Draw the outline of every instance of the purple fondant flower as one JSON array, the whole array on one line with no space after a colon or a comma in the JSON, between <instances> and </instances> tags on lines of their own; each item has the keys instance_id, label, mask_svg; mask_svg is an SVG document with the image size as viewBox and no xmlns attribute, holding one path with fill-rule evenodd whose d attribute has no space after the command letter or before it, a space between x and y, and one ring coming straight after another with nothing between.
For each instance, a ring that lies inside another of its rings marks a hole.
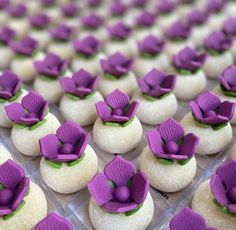
<instances>
[{"instance_id":1,"label":"purple fondant flower","mask_svg":"<svg viewBox=\"0 0 236 230\"><path fill-rule=\"evenodd\" d=\"M60 79L60 82L63 89L66 93L71 94L77 96L82 99L83 98L89 94L91 94L96 88L99 80L98 76L93 76L89 73L82 69L73 74L72 78L70 77L64 77Z\"/></svg>"},{"instance_id":2,"label":"purple fondant flower","mask_svg":"<svg viewBox=\"0 0 236 230\"><path fill-rule=\"evenodd\" d=\"M64 24L59 24L59 25L50 30L50 33L52 37L56 40L61 41L66 41L70 40L71 37L73 32L72 28Z\"/></svg>"},{"instance_id":3,"label":"purple fondant flower","mask_svg":"<svg viewBox=\"0 0 236 230\"><path fill-rule=\"evenodd\" d=\"M227 36L234 37L236 36L236 17L231 17L227 19L224 24L223 29L224 32Z\"/></svg>"},{"instance_id":4,"label":"purple fondant flower","mask_svg":"<svg viewBox=\"0 0 236 230\"><path fill-rule=\"evenodd\" d=\"M25 177L25 174L23 169L17 164L11 160L8 160L0 166L0 182L1 186L0 193L0 216L3 217L5 216L14 214L13 212L22 204L24 204L24 198L27 194L29 190L29 178Z\"/></svg>"},{"instance_id":5,"label":"purple fondant flower","mask_svg":"<svg viewBox=\"0 0 236 230\"><path fill-rule=\"evenodd\" d=\"M104 21L102 17L99 15L95 13L91 13L91 14L83 18L82 17L82 22L85 28L88 29L95 30L99 28L103 25Z\"/></svg>"},{"instance_id":6,"label":"purple fondant flower","mask_svg":"<svg viewBox=\"0 0 236 230\"><path fill-rule=\"evenodd\" d=\"M44 137L39 140L40 148L40 154L45 158L50 161L55 162L67 162L74 161L78 159L83 155L86 148L89 142L90 138L89 134L86 133L80 126L75 123L71 121L68 121L64 123L57 129L56 134L50 134Z\"/></svg>"},{"instance_id":7,"label":"purple fondant flower","mask_svg":"<svg viewBox=\"0 0 236 230\"><path fill-rule=\"evenodd\" d=\"M22 82L22 80L14 73L8 70L5 70L0 76L0 98L4 100L8 100L10 99L18 93L21 88Z\"/></svg>"},{"instance_id":8,"label":"purple fondant flower","mask_svg":"<svg viewBox=\"0 0 236 230\"><path fill-rule=\"evenodd\" d=\"M44 98L40 95L32 91L27 94L27 95L23 97L21 103L13 103L5 107L6 112L9 119L16 124L18 124L26 126L31 126L43 120L46 115L48 111L48 102L44 100Z\"/></svg>"},{"instance_id":9,"label":"purple fondant flower","mask_svg":"<svg viewBox=\"0 0 236 230\"><path fill-rule=\"evenodd\" d=\"M106 59L106 60L102 58L100 62L104 73L109 74L117 78L119 78L124 75L128 74L129 70L130 71L132 63L132 59L130 59L118 52L116 52L116 53Z\"/></svg>"},{"instance_id":10,"label":"purple fondant flower","mask_svg":"<svg viewBox=\"0 0 236 230\"><path fill-rule=\"evenodd\" d=\"M182 40L180 41L187 39L190 35L191 31L190 27L186 25L183 21L179 20L174 23L168 28L167 27L166 34L167 38L171 40Z\"/></svg>"},{"instance_id":11,"label":"purple fondant flower","mask_svg":"<svg viewBox=\"0 0 236 230\"><path fill-rule=\"evenodd\" d=\"M195 50L189 47L187 47L183 49L178 53L179 54L173 55L173 63L176 69L181 70L187 70L193 72L194 72L201 68L205 62L206 58L206 54L197 54L199 53Z\"/></svg>"},{"instance_id":12,"label":"purple fondant flower","mask_svg":"<svg viewBox=\"0 0 236 230\"><path fill-rule=\"evenodd\" d=\"M13 17L17 18L24 17L26 15L27 11L27 7L24 5L26 4L21 3L14 5L15 4L11 5L8 9L8 12L12 18Z\"/></svg>"},{"instance_id":13,"label":"purple fondant flower","mask_svg":"<svg viewBox=\"0 0 236 230\"><path fill-rule=\"evenodd\" d=\"M132 30L129 26L122 22L119 22L114 25L110 27L108 27L108 31L111 39L118 40L124 40L128 38L132 31Z\"/></svg>"},{"instance_id":14,"label":"purple fondant flower","mask_svg":"<svg viewBox=\"0 0 236 230\"><path fill-rule=\"evenodd\" d=\"M43 29L47 28L50 24L50 20L49 16L46 15L48 14L41 13L30 17L29 19L31 26L37 29Z\"/></svg>"},{"instance_id":15,"label":"purple fondant flower","mask_svg":"<svg viewBox=\"0 0 236 230\"><path fill-rule=\"evenodd\" d=\"M142 8L146 6L147 2L147 0L132 0L131 5L137 7Z\"/></svg>"},{"instance_id":16,"label":"purple fondant flower","mask_svg":"<svg viewBox=\"0 0 236 230\"><path fill-rule=\"evenodd\" d=\"M79 8L77 4L74 2L70 2L66 4L61 7L61 10L64 15L64 16L69 17L73 17L77 16L79 12Z\"/></svg>"},{"instance_id":17,"label":"purple fondant flower","mask_svg":"<svg viewBox=\"0 0 236 230\"><path fill-rule=\"evenodd\" d=\"M207 90L197 96L195 100L189 103L190 109L196 119L201 123L210 125L214 125L221 124L229 122L232 118L234 113L235 104L228 101L225 101L221 103L220 99L217 95L212 92Z\"/></svg>"},{"instance_id":18,"label":"purple fondant flower","mask_svg":"<svg viewBox=\"0 0 236 230\"><path fill-rule=\"evenodd\" d=\"M158 3L157 8L157 13L160 14L167 14L172 12L176 7L176 3L172 0L162 0Z\"/></svg>"},{"instance_id":19,"label":"purple fondant flower","mask_svg":"<svg viewBox=\"0 0 236 230\"><path fill-rule=\"evenodd\" d=\"M40 0L40 3L45 7L51 7L55 5L56 1L57 0Z\"/></svg>"},{"instance_id":20,"label":"purple fondant flower","mask_svg":"<svg viewBox=\"0 0 236 230\"><path fill-rule=\"evenodd\" d=\"M185 208L180 212L173 218L172 219L170 223L170 230L217 230L214 228L209 228L207 227L205 219L199 214L195 212L191 209L189 208Z\"/></svg>"},{"instance_id":21,"label":"purple fondant flower","mask_svg":"<svg viewBox=\"0 0 236 230\"><path fill-rule=\"evenodd\" d=\"M214 32L212 32L204 41L204 46L206 50L210 52L210 53L215 51L216 52L220 52L220 53L225 51L229 49L230 48L232 44L232 40L228 37L222 32L218 31Z\"/></svg>"},{"instance_id":22,"label":"purple fondant flower","mask_svg":"<svg viewBox=\"0 0 236 230\"><path fill-rule=\"evenodd\" d=\"M225 162L217 169L215 174L212 176L210 184L211 190L218 204L220 204L223 208L224 206L224 212L226 208L226 210L231 213L236 214L236 161L234 160L230 159Z\"/></svg>"},{"instance_id":23,"label":"purple fondant flower","mask_svg":"<svg viewBox=\"0 0 236 230\"><path fill-rule=\"evenodd\" d=\"M126 13L127 9L127 6L121 1L116 1L112 2L110 6L110 10L113 16L122 16Z\"/></svg>"},{"instance_id":24,"label":"purple fondant flower","mask_svg":"<svg viewBox=\"0 0 236 230\"><path fill-rule=\"evenodd\" d=\"M6 26L4 27L0 30L0 43L6 45L8 45L13 39L14 41L15 35L16 37L16 32L12 29L9 27Z\"/></svg>"},{"instance_id":25,"label":"purple fondant flower","mask_svg":"<svg viewBox=\"0 0 236 230\"><path fill-rule=\"evenodd\" d=\"M101 101L97 103L96 104L96 109L98 114L100 118L103 122L114 122L123 123L128 121L132 119L135 115L137 111L138 106L138 102L134 100L131 104L128 96L117 89L111 93L105 97L105 101Z\"/></svg>"},{"instance_id":26,"label":"purple fondant flower","mask_svg":"<svg viewBox=\"0 0 236 230\"><path fill-rule=\"evenodd\" d=\"M4 10L8 8L9 7L11 2L9 1L11 0L0 0L0 10Z\"/></svg>"},{"instance_id":27,"label":"purple fondant flower","mask_svg":"<svg viewBox=\"0 0 236 230\"><path fill-rule=\"evenodd\" d=\"M73 230L73 226L72 223L63 217L59 215L54 212L53 212L47 216L47 217L42 220L36 225L35 230L69 230Z\"/></svg>"},{"instance_id":28,"label":"purple fondant flower","mask_svg":"<svg viewBox=\"0 0 236 230\"><path fill-rule=\"evenodd\" d=\"M95 8L101 5L103 1L104 0L87 0L87 3L89 7L94 8Z\"/></svg>"},{"instance_id":29,"label":"purple fondant flower","mask_svg":"<svg viewBox=\"0 0 236 230\"><path fill-rule=\"evenodd\" d=\"M159 54L163 51L165 46L165 42L157 37L153 35L147 35L142 41L138 42L138 46L140 54L145 56L146 55L150 56L155 56Z\"/></svg>"},{"instance_id":30,"label":"purple fondant flower","mask_svg":"<svg viewBox=\"0 0 236 230\"><path fill-rule=\"evenodd\" d=\"M219 79L220 83L224 90L231 92L236 92L236 66L229 66L228 68L224 70L224 72L220 75Z\"/></svg>"},{"instance_id":31,"label":"purple fondant flower","mask_svg":"<svg viewBox=\"0 0 236 230\"><path fill-rule=\"evenodd\" d=\"M167 75L164 73L155 69L153 69L145 75L144 78L139 78L138 81L139 86L142 92L147 95L157 98L165 94L170 93L174 89L176 81L176 76L172 75Z\"/></svg>"},{"instance_id":32,"label":"purple fondant flower","mask_svg":"<svg viewBox=\"0 0 236 230\"><path fill-rule=\"evenodd\" d=\"M188 24L191 26L203 25L206 21L207 19L207 15L202 11L198 9L195 9L191 11L188 15Z\"/></svg>"},{"instance_id":33,"label":"purple fondant flower","mask_svg":"<svg viewBox=\"0 0 236 230\"><path fill-rule=\"evenodd\" d=\"M207 0L206 3L206 13L210 15L211 14L217 13L221 12L225 5L225 3L228 1L218 0Z\"/></svg>"},{"instance_id":34,"label":"purple fondant flower","mask_svg":"<svg viewBox=\"0 0 236 230\"><path fill-rule=\"evenodd\" d=\"M155 15L145 10L145 11L142 12L136 19L136 26L138 27L142 27L144 28L153 26L155 22L156 17L155 16Z\"/></svg>"},{"instance_id":35,"label":"purple fondant flower","mask_svg":"<svg viewBox=\"0 0 236 230\"><path fill-rule=\"evenodd\" d=\"M91 57L97 54L99 51L101 45L98 39L95 37L91 35L88 36L79 40L77 40L73 41L73 46L76 52L77 53L82 55L83 56L87 57Z\"/></svg>"},{"instance_id":36,"label":"purple fondant flower","mask_svg":"<svg viewBox=\"0 0 236 230\"><path fill-rule=\"evenodd\" d=\"M120 156L116 156L111 162L106 165L104 169L104 173L97 173L97 174L88 185L88 188L92 197L98 205L100 205L105 211L115 213L123 213L131 211L138 208L145 200L147 196L149 187L149 183L147 177L141 172L135 172L135 166L130 162L124 159Z\"/></svg>"},{"instance_id":37,"label":"purple fondant flower","mask_svg":"<svg viewBox=\"0 0 236 230\"><path fill-rule=\"evenodd\" d=\"M159 126L155 129L151 131L147 134L147 138L150 150L151 150L155 157L166 159L175 160L186 160L192 158L196 151L199 142L199 138L195 135L191 133L184 135L184 131L183 127L172 118L170 118Z\"/></svg>"},{"instance_id":38,"label":"purple fondant flower","mask_svg":"<svg viewBox=\"0 0 236 230\"><path fill-rule=\"evenodd\" d=\"M69 62L67 61L69 60L62 60L59 56L52 53L47 54L47 55L44 60L40 61L35 61L34 64L36 71L40 76L45 76L56 79L64 73L68 67Z\"/></svg>"},{"instance_id":39,"label":"purple fondant flower","mask_svg":"<svg viewBox=\"0 0 236 230\"><path fill-rule=\"evenodd\" d=\"M17 54L23 55L26 56L32 56L36 50L38 45L38 42L36 40L29 36L27 36L18 41L11 41L10 44L10 48Z\"/></svg>"}]
</instances>

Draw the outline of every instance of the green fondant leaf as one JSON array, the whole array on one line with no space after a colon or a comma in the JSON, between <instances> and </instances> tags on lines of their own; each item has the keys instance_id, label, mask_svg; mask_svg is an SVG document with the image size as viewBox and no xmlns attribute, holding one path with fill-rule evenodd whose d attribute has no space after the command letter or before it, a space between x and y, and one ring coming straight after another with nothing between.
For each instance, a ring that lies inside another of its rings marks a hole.
<instances>
[{"instance_id":1,"label":"green fondant leaf","mask_svg":"<svg viewBox=\"0 0 236 230\"><path fill-rule=\"evenodd\" d=\"M27 126L22 124L18 124L14 123L14 125L16 128L23 129L27 127Z\"/></svg>"},{"instance_id":2,"label":"green fondant leaf","mask_svg":"<svg viewBox=\"0 0 236 230\"><path fill-rule=\"evenodd\" d=\"M96 90L94 90L94 91L84 97L84 99L88 99L92 97L96 92Z\"/></svg>"},{"instance_id":3,"label":"green fondant leaf","mask_svg":"<svg viewBox=\"0 0 236 230\"><path fill-rule=\"evenodd\" d=\"M132 182L131 178L130 180L128 180L127 185L128 189L129 187L130 189Z\"/></svg>"},{"instance_id":4,"label":"green fondant leaf","mask_svg":"<svg viewBox=\"0 0 236 230\"><path fill-rule=\"evenodd\" d=\"M192 114L195 122L197 125L203 128L209 128L210 126L211 125L204 124L197 120L195 116Z\"/></svg>"},{"instance_id":5,"label":"green fondant leaf","mask_svg":"<svg viewBox=\"0 0 236 230\"><path fill-rule=\"evenodd\" d=\"M233 213L229 211L228 207L223 206L215 199L213 199L213 203L226 214L236 218L236 213Z\"/></svg>"},{"instance_id":6,"label":"green fondant leaf","mask_svg":"<svg viewBox=\"0 0 236 230\"><path fill-rule=\"evenodd\" d=\"M166 93L158 97L159 100L160 98L160 100L166 97L167 97L173 93L170 92L168 93Z\"/></svg>"},{"instance_id":7,"label":"green fondant leaf","mask_svg":"<svg viewBox=\"0 0 236 230\"><path fill-rule=\"evenodd\" d=\"M133 210L126 212L125 213L126 216L130 216L134 214L142 208L143 204L139 204L137 208Z\"/></svg>"},{"instance_id":8,"label":"green fondant leaf","mask_svg":"<svg viewBox=\"0 0 236 230\"><path fill-rule=\"evenodd\" d=\"M85 153L78 159L67 163L68 167L70 167L74 166L78 164L84 159L85 155Z\"/></svg>"},{"instance_id":9,"label":"green fondant leaf","mask_svg":"<svg viewBox=\"0 0 236 230\"><path fill-rule=\"evenodd\" d=\"M21 88L14 96L9 99L10 102L12 102L16 100L22 93L22 92Z\"/></svg>"},{"instance_id":10,"label":"green fondant leaf","mask_svg":"<svg viewBox=\"0 0 236 230\"><path fill-rule=\"evenodd\" d=\"M178 144L176 145L181 145L183 143L184 139L184 137L181 137L176 143Z\"/></svg>"},{"instance_id":11,"label":"green fondant leaf","mask_svg":"<svg viewBox=\"0 0 236 230\"><path fill-rule=\"evenodd\" d=\"M145 59L152 59L157 57L157 55L158 57L160 53L153 54L147 53L140 53L140 56Z\"/></svg>"},{"instance_id":12,"label":"green fondant leaf","mask_svg":"<svg viewBox=\"0 0 236 230\"><path fill-rule=\"evenodd\" d=\"M86 60L91 60L95 58L98 54L97 52L96 54L89 56L85 55L81 53L76 53L76 56L81 59Z\"/></svg>"},{"instance_id":13,"label":"green fondant leaf","mask_svg":"<svg viewBox=\"0 0 236 230\"><path fill-rule=\"evenodd\" d=\"M179 69L178 72L182 75L192 75L192 72L189 70L183 69Z\"/></svg>"},{"instance_id":14,"label":"green fondant leaf","mask_svg":"<svg viewBox=\"0 0 236 230\"><path fill-rule=\"evenodd\" d=\"M153 102L158 100L157 99L157 98L143 93L143 97L148 100Z\"/></svg>"},{"instance_id":15,"label":"green fondant leaf","mask_svg":"<svg viewBox=\"0 0 236 230\"><path fill-rule=\"evenodd\" d=\"M3 183L2 185L0 182L0 191L4 189Z\"/></svg>"},{"instance_id":16,"label":"green fondant leaf","mask_svg":"<svg viewBox=\"0 0 236 230\"><path fill-rule=\"evenodd\" d=\"M227 127L228 122L226 122L226 123L214 125L212 125L212 129L214 130L218 130L225 127L226 125Z\"/></svg>"},{"instance_id":17,"label":"green fondant leaf","mask_svg":"<svg viewBox=\"0 0 236 230\"><path fill-rule=\"evenodd\" d=\"M209 49L208 52L211 56L219 56L221 53L218 51L213 49Z\"/></svg>"},{"instance_id":18,"label":"green fondant leaf","mask_svg":"<svg viewBox=\"0 0 236 230\"><path fill-rule=\"evenodd\" d=\"M104 76L106 79L114 81L119 79L111 74L107 73L105 73Z\"/></svg>"},{"instance_id":19,"label":"green fondant leaf","mask_svg":"<svg viewBox=\"0 0 236 230\"><path fill-rule=\"evenodd\" d=\"M0 99L0 103L5 103L7 101L1 98Z\"/></svg>"},{"instance_id":20,"label":"green fondant leaf","mask_svg":"<svg viewBox=\"0 0 236 230\"><path fill-rule=\"evenodd\" d=\"M192 158L188 158L190 159L183 160L179 160L177 161L179 165L184 165L188 163Z\"/></svg>"},{"instance_id":21,"label":"green fondant leaf","mask_svg":"<svg viewBox=\"0 0 236 230\"><path fill-rule=\"evenodd\" d=\"M68 93L66 93L67 98L68 97L72 100L76 101L80 100L80 97L78 96L73 95Z\"/></svg>"},{"instance_id":22,"label":"green fondant leaf","mask_svg":"<svg viewBox=\"0 0 236 230\"><path fill-rule=\"evenodd\" d=\"M23 199L22 201L16 210L14 210L11 214L3 216L3 220L7 220L14 216L17 212L19 212L21 208L25 205L25 201Z\"/></svg>"},{"instance_id":23,"label":"green fondant leaf","mask_svg":"<svg viewBox=\"0 0 236 230\"><path fill-rule=\"evenodd\" d=\"M43 125L43 124L48 120L44 119L43 120L38 122L29 128L31 130L33 130Z\"/></svg>"},{"instance_id":24,"label":"green fondant leaf","mask_svg":"<svg viewBox=\"0 0 236 230\"><path fill-rule=\"evenodd\" d=\"M108 179L108 183L114 190L116 187L116 186L114 182Z\"/></svg>"},{"instance_id":25,"label":"green fondant leaf","mask_svg":"<svg viewBox=\"0 0 236 230\"><path fill-rule=\"evenodd\" d=\"M161 158L157 157L156 158L159 162L163 164L170 165L174 164L174 160Z\"/></svg>"},{"instance_id":26,"label":"green fondant leaf","mask_svg":"<svg viewBox=\"0 0 236 230\"><path fill-rule=\"evenodd\" d=\"M63 163L61 162L56 162L50 161L45 159L45 161L49 166L57 169L61 168Z\"/></svg>"},{"instance_id":27,"label":"green fondant leaf","mask_svg":"<svg viewBox=\"0 0 236 230\"><path fill-rule=\"evenodd\" d=\"M41 75L40 78L41 80L46 81L53 81L57 80L57 78L53 78L45 75Z\"/></svg>"},{"instance_id":28,"label":"green fondant leaf","mask_svg":"<svg viewBox=\"0 0 236 230\"><path fill-rule=\"evenodd\" d=\"M115 122L105 122L102 124L109 126L116 127L120 127L120 124Z\"/></svg>"},{"instance_id":29,"label":"green fondant leaf","mask_svg":"<svg viewBox=\"0 0 236 230\"><path fill-rule=\"evenodd\" d=\"M132 123L132 121L133 121L135 117L132 117L130 120L120 125L123 127L125 127Z\"/></svg>"},{"instance_id":30,"label":"green fondant leaf","mask_svg":"<svg viewBox=\"0 0 236 230\"><path fill-rule=\"evenodd\" d=\"M236 92L231 91L227 91L221 84L220 86L221 90L223 93L224 94L230 97L236 97Z\"/></svg>"}]
</instances>

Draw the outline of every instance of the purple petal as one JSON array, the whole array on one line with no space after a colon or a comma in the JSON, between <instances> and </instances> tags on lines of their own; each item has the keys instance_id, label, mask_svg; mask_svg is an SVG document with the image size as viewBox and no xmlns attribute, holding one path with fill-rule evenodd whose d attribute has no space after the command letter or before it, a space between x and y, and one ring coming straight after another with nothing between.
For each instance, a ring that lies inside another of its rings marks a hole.
<instances>
[{"instance_id":1,"label":"purple petal","mask_svg":"<svg viewBox=\"0 0 236 230\"><path fill-rule=\"evenodd\" d=\"M139 104L137 101L134 101L129 105L128 110L126 114L126 116L130 119L136 114Z\"/></svg>"},{"instance_id":2,"label":"purple petal","mask_svg":"<svg viewBox=\"0 0 236 230\"><path fill-rule=\"evenodd\" d=\"M126 122L130 120L130 118L126 116L112 115L108 118L103 119L104 122L115 122L122 123Z\"/></svg>"},{"instance_id":3,"label":"purple petal","mask_svg":"<svg viewBox=\"0 0 236 230\"><path fill-rule=\"evenodd\" d=\"M12 213L12 210L10 208L6 207L1 207L0 205L0 216L8 215Z\"/></svg>"},{"instance_id":4,"label":"purple petal","mask_svg":"<svg viewBox=\"0 0 236 230\"><path fill-rule=\"evenodd\" d=\"M20 124L26 125L27 126L31 126L35 124L40 121L38 118L33 118L21 117L19 121L17 122Z\"/></svg>"},{"instance_id":5,"label":"purple petal","mask_svg":"<svg viewBox=\"0 0 236 230\"><path fill-rule=\"evenodd\" d=\"M218 109L217 114L217 115L225 117L229 120L231 120L233 117L235 109L235 103L230 102L226 101L225 101L221 103Z\"/></svg>"},{"instance_id":6,"label":"purple petal","mask_svg":"<svg viewBox=\"0 0 236 230\"><path fill-rule=\"evenodd\" d=\"M143 93L148 93L149 91L149 87L145 80L140 78L138 79L137 80L138 84Z\"/></svg>"},{"instance_id":7,"label":"purple petal","mask_svg":"<svg viewBox=\"0 0 236 230\"><path fill-rule=\"evenodd\" d=\"M138 205L135 203L122 203L110 201L111 202L106 203L103 207L106 211L116 213L122 213L136 209Z\"/></svg>"},{"instance_id":8,"label":"purple petal","mask_svg":"<svg viewBox=\"0 0 236 230\"><path fill-rule=\"evenodd\" d=\"M95 104L97 112L101 120L104 121L107 119L109 119L111 117L111 113L107 105L104 101L101 101Z\"/></svg>"},{"instance_id":9,"label":"purple petal","mask_svg":"<svg viewBox=\"0 0 236 230\"><path fill-rule=\"evenodd\" d=\"M236 204L230 204L229 207L229 211L232 213L236 213Z\"/></svg>"},{"instance_id":10,"label":"purple petal","mask_svg":"<svg viewBox=\"0 0 236 230\"><path fill-rule=\"evenodd\" d=\"M78 70L80 71L74 73L72 77L77 86L81 86L88 87L88 86L93 79L93 76L88 72L83 69Z\"/></svg>"},{"instance_id":11,"label":"purple petal","mask_svg":"<svg viewBox=\"0 0 236 230\"><path fill-rule=\"evenodd\" d=\"M76 86L74 80L72 78L68 77L62 77L64 78L60 78L60 83L63 89L66 93L70 93L74 92L75 89L76 91Z\"/></svg>"},{"instance_id":12,"label":"purple petal","mask_svg":"<svg viewBox=\"0 0 236 230\"><path fill-rule=\"evenodd\" d=\"M75 153L78 157L81 157L85 151L86 148L90 140L90 135L86 133L82 133L81 137L78 143L76 148Z\"/></svg>"},{"instance_id":13,"label":"purple petal","mask_svg":"<svg viewBox=\"0 0 236 230\"><path fill-rule=\"evenodd\" d=\"M25 117L25 113L24 109L20 103L13 103L5 107L6 112L9 119L15 123L19 123L20 122L22 117Z\"/></svg>"},{"instance_id":14,"label":"purple petal","mask_svg":"<svg viewBox=\"0 0 236 230\"><path fill-rule=\"evenodd\" d=\"M226 69L224 71L219 78L220 82L224 87L226 90L230 91L234 91L233 89L236 85L236 66L232 66L234 65L230 66Z\"/></svg>"},{"instance_id":15,"label":"purple petal","mask_svg":"<svg viewBox=\"0 0 236 230\"><path fill-rule=\"evenodd\" d=\"M13 96L11 92L4 91L0 91L0 98L7 100L11 98Z\"/></svg>"},{"instance_id":16,"label":"purple petal","mask_svg":"<svg viewBox=\"0 0 236 230\"><path fill-rule=\"evenodd\" d=\"M57 159L56 157L55 162L68 162L77 160L79 158L78 155L72 154L58 154Z\"/></svg>"},{"instance_id":17,"label":"purple petal","mask_svg":"<svg viewBox=\"0 0 236 230\"><path fill-rule=\"evenodd\" d=\"M121 109L122 109L129 104L129 96L126 94L121 92L121 91L117 89L111 93L107 96L106 96L105 100L108 105L114 109L118 108Z\"/></svg>"},{"instance_id":18,"label":"purple petal","mask_svg":"<svg viewBox=\"0 0 236 230\"><path fill-rule=\"evenodd\" d=\"M153 130L147 133L147 139L149 147L153 154L157 155L158 156L160 154L164 154L163 146L162 148L163 142L161 136L158 130L156 129Z\"/></svg>"},{"instance_id":19,"label":"purple petal","mask_svg":"<svg viewBox=\"0 0 236 230\"><path fill-rule=\"evenodd\" d=\"M176 84L176 76L174 75L167 75L162 84L162 88L168 89L169 91L169 92L173 90Z\"/></svg>"},{"instance_id":20,"label":"purple petal","mask_svg":"<svg viewBox=\"0 0 236 230\"><path fill-rule=\"evenodd\" d=\"M197 103L195 101L191 101L189 104L190 109L193 114L196 118L197 120L202 121L203 121L203 115L201 110Z\"/></svg>"}]
</instances>

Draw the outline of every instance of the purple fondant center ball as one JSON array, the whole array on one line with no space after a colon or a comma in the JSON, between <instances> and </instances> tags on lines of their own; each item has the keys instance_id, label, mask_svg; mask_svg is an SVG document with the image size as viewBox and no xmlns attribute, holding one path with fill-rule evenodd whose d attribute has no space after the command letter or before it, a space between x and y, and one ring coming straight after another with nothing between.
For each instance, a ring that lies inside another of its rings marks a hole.
<instances>
[{"instance_id":1,"label":"purple fondant center ball","mask_svg":"<svg viewBox=\"0 0 236 230\"><path fill-rule=\"evenodd\" d=\"M63 143L60 149L60 153L63 154L73 154L74 150L74 146L72 144L66 143L64 145Z\"/></svg>"},{"instance_id":2,"label":"purple fondant center ball","mask_svg":"<svg viewBox=\"0 0 236 230\"><path fill-rule=\"evenodd\" d=\"M169 154L177 154L179 150L179 147L176 142L172 141L167 141L169 142L165 143L164 148L165 152Z\"/></svg>"},{"instance_id":3,"label":"purple fondant center ball","mask_svg":"<svg viewBox=\"0 0 236 230\"><path fill-rule=\"evenodd\" d=\"M0 191L0 205L5 206L3 205L7 205L13 200L14 196L14 192L12 190L8 189L4 189Z\"/></svg>"},{"instance_id":4,"label":"purple fondant center ball","mask_svg":"<svg viewBox=\"0 0 236 230\"><path fill-rule=\"evenodd\" d=\"M231 203L236 204L236 186L235 186L229 190L228 195L228 199L229 199Z\"/></svg>"},{"instance_id":5,"label":"purple fondant center ball","mask_svg":"<svg viewBox=\"0 0 236 230\"><path fill-rule=\"evenodd\" d=\"M38 116L34 113L29 113L25 116L28 118L36 118Z\"/></svg>"},{"instance_id":6,"label":"purple fondant center ball","mask_svg":"<svg viewBox=\"0 0 236 230\"><path fill-rule=\"evenodd\" d=\"M204 113L205 118L206 117L214 117L216 115L215 111L211 110L207 111Z\"/></svg>"},{"instance_id":7,"label":"purple fondant center ball","mask_svg":"<svg viewBox=\"0 0 236 230\"><path fill-rule=\"evenodd\" d=\"M123 115L123 110L118 108L116 110L115 108L112 112L113 116L114 115L120 116Z\"/></svg>"},{"instance_id":8,"label":"purple fondant center ball","mask_svg":"<svg viewBox=\"0 0 236 230\"><path fill-rule=\"evenodd\" d=\"M119 202L124 203L128 201L130 197L130 191L128 187L126 186L119 186L121 187L117 187L114 191L114 195L115 199Z\"/></svg>"}]
</instances>

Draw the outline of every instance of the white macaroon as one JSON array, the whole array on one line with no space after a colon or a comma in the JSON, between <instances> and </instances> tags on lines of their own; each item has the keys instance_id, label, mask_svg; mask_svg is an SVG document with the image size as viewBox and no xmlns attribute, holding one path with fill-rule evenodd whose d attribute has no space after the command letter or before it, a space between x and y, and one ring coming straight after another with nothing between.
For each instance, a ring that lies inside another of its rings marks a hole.
<instances>
[{"instance_id":1,"label":"white macaroon","mask_svg":"<svg viewBox=\"0 0 236 230\"><path fill-rule=\"evenodd\" d=\"M93 226L96 230L116 230L120 229L125 230L143 230L147 228L153 217L154 211L154 206L152 198L150 193L148 192L147 196L143 204L142 208L137 211L137 212L130 216L126 216L126 215L122 213L118 214L112 214L105 211L98 205L95 202L92 198L90 199L89 206L89 216Z\"/></svg>"},{"instance_id":2,"label":"white macaroon","mask_svg":"<svg viewBox=\"0 0 236 230\"><path fill-rule=\"evenodd\" d=\"M210 186L210 180L207 180L199 186L199 187L196 191L193 197L191 205L193 210L194 210L198 213L203 216L203 217L206 221L207 225L216 228L220 230L235 230L236 222L236 218L224 213L213 201L214 197L211 191Z\"/></svg>"},{"instance_id":3,"label":"white macaroon","mask_svg":"<svg viewBox=\"0 0 236 230\"><path fill-rule=\"evenodd\" d=\"M7 160L12 159L10 152L6 149L6 147L1 144L0 145L0 165L7 161Z\"/></svg>"},{"instance_id":4,"label":"white macaroon","mask_svg":"<svg viewBox=\"0 0 236 230\"><path fill-rule=\"evenodd\" d=\"M209 155L218 153L224 149L231 142L232 138L232 129L230 124L229 123L224 127L218 130L214 130L210 127L206 128L199 127L194 120L193 116L190 112L184 116L184 117L181 122L181 123L184 127L185 131L185 133L193 133L200 138L199 144L198 146L197 153Z\"/></svg>"}]
</instances>

